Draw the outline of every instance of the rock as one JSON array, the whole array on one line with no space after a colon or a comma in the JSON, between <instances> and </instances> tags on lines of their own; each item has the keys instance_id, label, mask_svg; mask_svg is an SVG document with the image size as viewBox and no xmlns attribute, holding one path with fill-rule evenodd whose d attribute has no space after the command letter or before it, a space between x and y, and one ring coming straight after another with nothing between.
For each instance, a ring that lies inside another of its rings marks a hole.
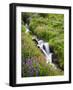
<instances>
[{"instance_id":1,"label":"rock","mask_svg":"<svg viewBox=\"0 0 73 90\"><path fill-rule=\"evenodd\" d=\"M53 53L52 58L52 62L56 64L58 63L58 59L56 54Z\"/></svg>"}]
</instances>

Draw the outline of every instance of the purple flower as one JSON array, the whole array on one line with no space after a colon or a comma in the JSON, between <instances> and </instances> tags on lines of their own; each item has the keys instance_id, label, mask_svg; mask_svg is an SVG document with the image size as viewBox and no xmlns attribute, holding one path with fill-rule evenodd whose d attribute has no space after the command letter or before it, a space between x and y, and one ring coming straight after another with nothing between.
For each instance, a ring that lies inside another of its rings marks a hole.
<instances>
[{"instance_id":1,"label":"purple flower","mask_svg":"<svg viewBox=\"0 0 73 90\"><path fill-rule=\"evenodd\" d=\"M32 65L30 64L32 64L32 60L30 59L29 58L26 62L26 64Z\"/></svg>"},{"instance_id":2,"label":"purple flower","mask_svg":"<svg viewBox=\"0 0 73 90\"><path fill-rule=\"evenodd\" d=\"M24 71L22 72L25 72L23 76L28 76L26 77L30 76L28 77L35 76L39 76L39 64L36 59L32 58L28 58L27 60L26 58L26 63L24 63L23 68L24 66Z\"/></svg>"}]
</instances>

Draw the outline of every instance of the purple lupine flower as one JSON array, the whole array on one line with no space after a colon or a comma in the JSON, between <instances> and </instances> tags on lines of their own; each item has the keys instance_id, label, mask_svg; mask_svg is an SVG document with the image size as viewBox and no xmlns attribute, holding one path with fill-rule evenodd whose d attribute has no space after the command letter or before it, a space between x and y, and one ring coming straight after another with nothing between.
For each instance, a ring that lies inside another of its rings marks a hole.
<instances>
[{"instance_id":1,"label":"purple lupine flower","mask_svg":"<svg viewBox=\"0 0 73 90\"><path fill-rule=\"evenodd\" d=\"M29 58L26 62L26 64L31 65L32 64L32 60L30 59Z\"/></svg>"},{"instance_id":2,"label":"purple lupine flower","mask_svg":"<svg viewBox=\"0 0 73 90\"><path fill-rule=\"evenodd\" d=\"M40 72L39 68L39 64L36 59L32 58L30 58L26 60L26 63L24 63L24 67L25 69L24 68L25 72L24 70L25 74L24 76L32 77L33 76L39 76L39 70ZM34 65L35 65L35 66L34 67ZM26 69L27 69L27 70L26 71Z\"/></svg>"}]
</instances>

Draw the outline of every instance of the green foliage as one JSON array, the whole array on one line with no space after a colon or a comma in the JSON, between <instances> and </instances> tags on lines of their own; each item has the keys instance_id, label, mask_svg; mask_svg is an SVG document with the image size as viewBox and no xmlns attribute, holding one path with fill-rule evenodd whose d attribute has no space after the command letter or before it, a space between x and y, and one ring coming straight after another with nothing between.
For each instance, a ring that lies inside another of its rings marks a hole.
<instances>
[{"instance_id":1,"label":"green foliage","mask_svg":"<svg viewBox=\"0 0 73 90\"><path fill-rule=\"evenodd\" d=\"M60 67L60 68L64 69L64 15L62 14L50 14L46 15L46 14L42 16L42 14L40 14L39 18L34 17L33 19L32 17L32 21L31 19L29 26L30 24L30 29L32 32L32 34L35 34L39 39L43 39L44 41L48 41L51 46L53 46L54 51L57 55L59 60L58 59L58 63Z\"/></svg>"},{"instance_id":2,"label":"green foliage","mask_svg":"<svg viewBox=\"0 0 73 90\"><path fill-rule=\"evenodd\" d=\"M52 38L49 42L52 47L53 47L54 51L58 58L58 66L62 69L64 69L64 47L63 43L64 45L63 40L58 40L60 39L56 40L55 37L53 40Z\"/></svg>"},{"instance_id":3,"label":"green foliage","mask_svg":"<svg viewBox=\"0 0 73 90\"><path fill-rule=\"evenodd\" d=\"M33 57L37 57L40 63L40 58L43 63L45 61L42 59L45 59L43 55L39 49L38 49L36 45L32 40L32 36L28 33L26 33L22 32L22 58L25 59Z\"/></svg>"},{"instance_id":4,"label":"green foliage","mask_svg":"<svg viewBox=\"0 0 73 90\"><path fill-rule=\"evenodd\" d=\"M27 30L26 29L24 25L22 24L21 28L23 29L21 29L23 33Z\"/></svg>"},{"instance_id":5,"label":"green foliage","mask_svg":"<svg viewBox=\"0 0 73 90\"><path fill-rule=\"evenodd\" d=\"M41 53L41 51L37 48L36 44L32 41L32 37L33 35L36 35L39 39L42 39L50 44L50 46L52 46L53 48L54 53L57 55L58 58L58 65L61 69L64 69L64 15L63 14L43 14L43 13L40 13L38 14L38 13L22 13L22 35L21 35L22 45L21 46L22 46L22 49L21 50L22 50L22 61L24 62L24 61L28 61L29 58L32 61L32 66L33 66L33 74L32 75L30 75L30 73L31 71L29 70L29 67L30 65L29 66L25 64L25 65L23 65L23 71L22 72L23 72L23 75L22 75L24 77L24 76L47 76L48 75L49 76L63 75L63 71L59 69L56 69L52 65L48 64L46 65L45 61L46 62L44 55ZM31 31L30 33L25 33L25 23L28 23L29 20L29 27ZM37 66L36 65L36 63L34 61L37 61L38 66L39 70L36 69ZM37 75L36 70L38 71L38 75ZM31 58L33 58L32 60ZM36 70L34 70L35 68ZM31 18L31 19L30 18ZM29 72L28 72L29 71Z\"/></svg>"},{"instance_id":6,"label":"green foliage","mask_svg":"<svg viewBox=\"0 0 73 90\"><path fill-rule=\"evenodd\" d=\"M33 14L31 13L22 13L22 20L24 23L24 24L28 22L29 21L29 17Z\"/></svg>"},{"instance_id":7,"label":"green foliage","mask_svg":"<svg viewBox=\"0 0 73 90\"><path fill-rule=\"evenodd\" d=\"M50 64L46 65L43 66L39 65L39 67L40 71L39 76L52 76L63 75L63 71L59 69L56 69Z\"/></svg>"},{"instance_id":8,"label":"green foliage","mask_svg":"<svg viewBox=\"0 0 73 90\"><path fill-rule=\"evenodd\" d=\"M55 15L57 14L53 15L55 14L49 14L49 23L48 21L49 29L49 42L52 47L53 45L54 52L57 54L58 58L58 64L60 68L64 69L64 15L59 14L61 15Z\"/></svg>"}]
</instances>

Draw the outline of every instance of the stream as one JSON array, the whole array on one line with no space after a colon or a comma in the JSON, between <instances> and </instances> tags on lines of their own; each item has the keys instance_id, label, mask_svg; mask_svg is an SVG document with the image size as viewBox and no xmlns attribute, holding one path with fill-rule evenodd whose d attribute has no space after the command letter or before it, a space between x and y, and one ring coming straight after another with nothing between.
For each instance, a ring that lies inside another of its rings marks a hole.
<instances>
[{"instance_id":1,"label":"stream","mask_svg":"<svg viewBox=\"0 0 73 90\"><path fill-rule=\"evenodd\" d=\"M35 40L37 43L37 47L41 50L44 55L46 59L46 63L51 63L52 65L52 54L54 54L50 52L50 47L48 42L44 42L43 40L39 40L36 36L32 36L32 40ZM26 33L30 32L29 27L28 23L27 25L26 23L26 32L24 33Z\"/></svg>"}]
</instances>

